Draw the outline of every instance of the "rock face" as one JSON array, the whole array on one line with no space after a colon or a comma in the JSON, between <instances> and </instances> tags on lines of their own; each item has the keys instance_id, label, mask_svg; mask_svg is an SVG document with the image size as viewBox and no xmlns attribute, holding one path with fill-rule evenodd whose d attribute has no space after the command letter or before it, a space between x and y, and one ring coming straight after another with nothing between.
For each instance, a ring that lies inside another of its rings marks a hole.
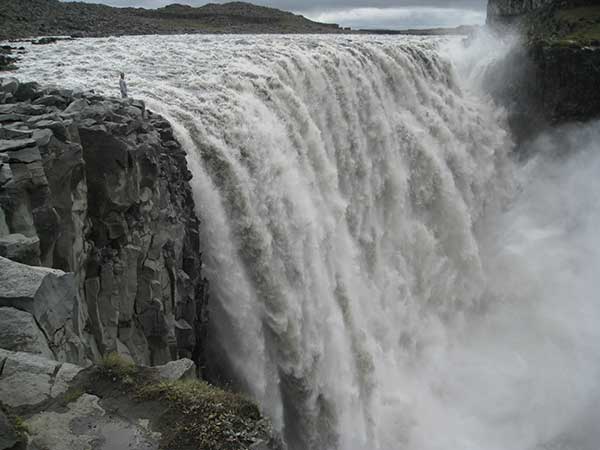
<instances>
[{"instance_id":1,"label":"rock face","mask_svg":"<svg viewBox=\"0 0 600 450\"><path fill-rule=\"evenodd\" d=\"M189 357L200 363L206 311L207 287L201 275L198 229L184 152L174 138L170 125L161 117L146 110L143 103L130 100L123 101L56 88L42 88L34 83L21 83L13 79L3 79L0 83L0 256L31 265L39 265L46 268L31 268L1 258L0 304L32 315L46 337L50 349L59 360L82 363L86 359L97 360L103 353L118 352L141 364L162 364L180 357Z\"/></svg>"},{"instance_id":2,"label":"rock face","mask_svg":"<svg viewBox=\"0 0 600 450\"><path fill-rule=\"evenodd\" d=\"M48 355L46 348L38 339L43 335L52 354L62 361L84 362L87 356L85 343L88 342L85 330L85 308L78 295L73 274L68 274L58 270L28 266L0 257L0 306L7 307L2 309L8 327L11 317L20 319L23 324L29 320L31 326L20 331L28 333L20 340L30 343L21 349L16 334L12 344L8 343L4 348L32 351L30 345L35 345L41 355ZM28 314L28 316L18 315L10 310L16 310Z\"/></svg>"},{"instance_id":3,"label":"rock face","mask_svg":"<svg viewBox=\"0 0 600 450\"><path fill-rule=\"evenodd\" d=\"M512 23L520 17L546 5L550 4L556 0L488 0L487 19L488 24L505 24Z\"/></svg>"},{"instance_id":4,"label":"rock face","mask_svg":"<svg viewBox=\"0 0 600 450\"><path fill-rule=\"evenodd\" d=\"M600 117L600 92L597 87L600 76L600 5L595 0L511 1L501 0L489 0L488 21L496 32L503 34L507 29L501 25L509 24L512 30L522 34L522 44L513 49L504 60L498 61L488 74L487 85L496 99L507 107L517 140L526 139L549 126L572 121L584 121Z\"/></svg>"},{"instance_id":5,"label":"rock face","mask_svg":"<svg viewBox=\"0 0 600 450\"><path fill-rule=\"evenodd\" d=\"M32 314L14 308L4 307L0 307L0 330L2 330L0 337L0 348L18 351L28 352L41 355L47 358L54 358L54 355L50 349L46 337L37 324Z\"/></svg>"},{"instance_id":6,"label":"rock face","mask_svg":"<svg viewBox=\"0 0 600 450\"><path fill-rule=\"evenodd\" d=\"M0 397L0 403L12 408L36 406L65 393L69 384L83 368L67 363L61 363L39 356L27 353L11 352L0 349Z\"/></svg>"}]
</instances>

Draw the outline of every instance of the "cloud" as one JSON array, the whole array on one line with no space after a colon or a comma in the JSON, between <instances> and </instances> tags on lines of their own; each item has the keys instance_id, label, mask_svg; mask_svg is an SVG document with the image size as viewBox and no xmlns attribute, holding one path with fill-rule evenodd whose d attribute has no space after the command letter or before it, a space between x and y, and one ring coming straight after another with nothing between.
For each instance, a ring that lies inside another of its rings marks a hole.
<instances>
[{"instance_id":1,"label":"cloud","mask_svg":"<svg viewBox=\"0 0 600 450\"><path fill-rule=\"evenodd\" d=\"M467 24L471 25L484 24L486 15L483 11L448 8L422 7L382 8L364 7L329 11L317 13L308 13L307 17L316 21L330 23L337 23L344 26L349 26L356 29L365 28L403 29L412 28L451 27Z\"/></svg>"}]
</instances>

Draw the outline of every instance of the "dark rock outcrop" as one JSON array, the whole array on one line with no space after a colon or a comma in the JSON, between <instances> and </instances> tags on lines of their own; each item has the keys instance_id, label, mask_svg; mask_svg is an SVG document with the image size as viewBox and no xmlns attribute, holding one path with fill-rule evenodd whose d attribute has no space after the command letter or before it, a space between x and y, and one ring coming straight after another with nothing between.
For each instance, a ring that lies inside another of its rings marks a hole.
<instances>
[{"instance_id":1,"label":"dark rock outcrop","mask_svg":"<svg viewBox=\"0 0 600 450\"><path fill-rule=\"evenodd\" d=\"M0 71L5 71L17 69L15 64L17 60L16 58L12 56L12 47L8 46L2 46L0 49Z\"/></svg>"},{"instance_id":2,"label":"dark rock outcrop","mask_svg":"<svg viewBox=\"0 0 600 450\"><path fill-rule=\"evenodd\" d=\"M527 14L553 2L555 0L489 0L487 10L487 23L493 25L504 25L514 23Z\"/></svg>"},{"instance_id":3,"label":"dark rock outcrop","mask_svg":"<svg viewBox=\"0 0 600 450\"><path fill-rule=\"evenodd\" d=\"M522 42L489 72L488 84L495 98L507 107L517 140L525 139L550 126L572 121L586 121L600 116L600 91L597 86L600 78L600 7L595 0L541 0L526 1L490 0L488 7L488 22L497 33L516 32L521 34Z\"/></svg>"},{"instance_id":4,"label":"dark rock outcrop","mask_svg":"<svg viewBox=\"0 0 600 450\"><path fill-rule=\"evenodd\" d=\"M139 101L108 99L96 95L4 79L0 85L0 255L22 263L56 269L31 268L3 259L5 266L16 273L33 275L22 281L28 293L18 298L10 293L0 299L1 305L33 314L57 359L81 363L85 359L98 360L102 354L117 352L141 364L161 364L180 357L189 357L201 364L203 335L206 316L207 286L201 275L198 229L184 151L175 140L170 125L161 117L150 112ZM45 283L63 283L64 299L59 301L43 289ZM50 320L48 314L38 312L49 310L56 316Z\"/></svg>"}]
</instances>

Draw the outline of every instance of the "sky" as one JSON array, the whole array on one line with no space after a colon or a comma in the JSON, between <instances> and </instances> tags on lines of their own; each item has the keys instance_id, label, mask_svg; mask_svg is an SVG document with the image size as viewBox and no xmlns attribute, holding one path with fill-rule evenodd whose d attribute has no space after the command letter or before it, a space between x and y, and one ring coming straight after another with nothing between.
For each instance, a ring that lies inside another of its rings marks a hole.
<instances>
[{"instance_id":1,"label":"sky","mask_svg":"<svg viewBox=\"0 0 600 450\"><path fill-rule=\"evenodd\" d=\"M248 0L253 3L277 8L301 14L313 20L324 22L333 23L354 28L379 28L396 29L442 27L450 27L466 24L483 24L485 20L485 6L488 0L300 0ZM84 0L91 3L103 3L115 6L129 6L149 8L159 7L172 3L181 3L200 6L210 1L214 3L225 3L225 0Z\"/></svg>"}]
</instances>

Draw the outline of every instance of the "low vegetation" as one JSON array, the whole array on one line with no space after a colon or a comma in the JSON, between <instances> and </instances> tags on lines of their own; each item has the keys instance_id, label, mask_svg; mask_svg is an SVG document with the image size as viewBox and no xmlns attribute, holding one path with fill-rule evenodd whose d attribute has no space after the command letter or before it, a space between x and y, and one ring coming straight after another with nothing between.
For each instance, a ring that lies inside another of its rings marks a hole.
<instances>
[{"instance_id":1,"label":"low vegetation","mask_svg":"<svg viewBox=\"0 0 600 450\"><path fill-rule=\"evenodd\" d=\"M100 367L102 372L109 376L118 378L121 381L130 384L133 382L133 378L138 374L138 370L134 363L127 360L117 353L109 353L103 357Z\"/></svg>"},{"instance_id":2,"label":"low vegetation","mask_svg":"<svg viewBox=\"0 0 600 450\"><path fill-rule=\"evenodd\" d=\"M600 45L600 5L597 6L583 7L557 11L556 16L560 23L568 24L570 31L564 36L563 40L568 41L573 41L589 45L593 44Z\"/></svg>"},{"instance_id":3,"label":"low vegetation","mask_svg":"<svg viewBox=\"0 0 600 450\"><path fill-rule=\"evenodd\" d=\"M240 450L248 448L255 442L262 440L266 442L271 439L272 433L270 422L262 417L258 407L253 401L240 394L226 391L201 380L160 381L156 379L150 370L139 368L116 353L111 353L104 357L95 377L88 380L89 387L96 394L105 398L111 396L118 397L126 393L134 403L148 405L153 412L155 425L162 435L161 448L172 450ZM277 444L271 442L272 448L276 448Z\"/></svg>"},{"instance_id":4,"label":"low vegetation","mask_svg":"<svg viewBox=\"0 0 600 450\"><path fill-rule=\"evenodd\" d=\"M552 6L533 15L531 15L528 21L528 33L532 41L541 42L554 46L600 46L600 5L564 8L559 5Z\"/></svg>"},{"instance_id":5,"label":"low vegetation","mask_svg":"<svg viewBox=\"0 0 600 450\"><path fill-rule=\"evenodd\" d=\"M182 380L184 381L162 382L155 384L147 384L138 390L139 399L147 401L159 401L168 407L162 430L164 448L220 450L234 450L246 448L254 442L271 434L268 422L261 419L260 411L256 405L242 395L225 391L198 380Z\"/></svg>"}]
</instances>

